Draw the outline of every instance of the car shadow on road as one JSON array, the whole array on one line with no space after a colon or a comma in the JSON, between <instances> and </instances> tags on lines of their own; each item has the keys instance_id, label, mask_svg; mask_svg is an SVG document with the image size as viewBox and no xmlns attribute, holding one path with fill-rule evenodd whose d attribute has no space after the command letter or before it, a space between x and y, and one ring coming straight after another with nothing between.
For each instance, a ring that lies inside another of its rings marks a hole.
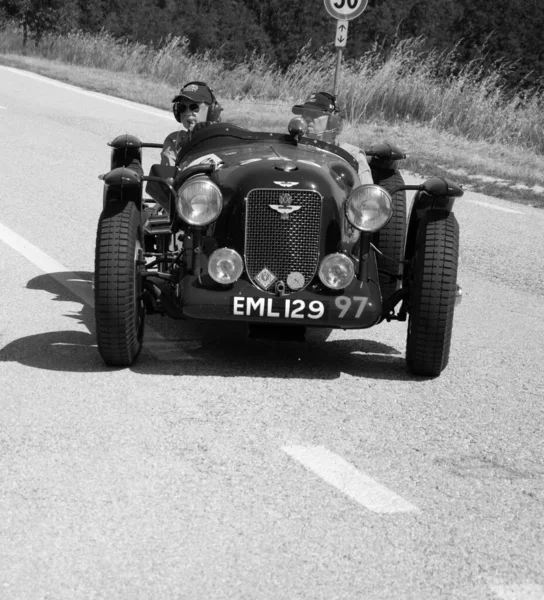
<instances>
[{"instance_id":1,"label":"car shadow on road","mask_svg":"<svg viewBox=\"0 0 544 600\"><path fill-rule=\"evenodd\" d=\"M50 293L52 302L69 302L81 306L79 310L71 310L64 315L67 319L75 321L78 325L77 329L67 329L26 336L13 341L0 349L0 362L17 362L32 367L50 370L76 372L99 372L108 370L100 358L96 345L94 318L94 312L91 306L83 301L72 289L77 288L92 298L92 272L62 272L40 275L28 281L26 288L30 290L40 290ZM82 331L82 324L88 331Z\"/></svg>"},{"instance_id":2,"label":"car shadow on road","mask_svg":"<svg viewBox=\"0 0 544 600\"><path fill-rule=\"evenodd\" d=\"M396 380L413 379L406 371L404 356L397 348L377 341L360 339L361 331L354 331L351 339L332 339L335 330L318 328L308 329L305 342L292 342L261 339L257 340L248 339L244 325L236 323L201 322L197 324L179 321L169 327L169 337L173 348L179 347L179 358L169 352L167 359L159 361L143 353L132 368L135 372L188 376L255 377L285 379L293 378L306 379L334 379L345 373L359 377Z\"/></svg>"},{"instance_id":3,"label":"car shadow on road","mask_svg":"<svg viewBox=\"0 0 544 600\"><path fill-rule=\"evenodd\" d=\"M415 379L406 372L404 356L397 348L380 342L361 339L359 330L349 339L330 339L333 329L308 329L305 342L293 342L248 339L245 325L240 323L177 321L165 317L153 316L147 321L160 337L144 336L144 349L131 369L135 373L163 375L241 377L323 379L336 379L344 372L353 376L396 380ZM86 327L87 331L69 329L32 335L15 340L0 350L0 362L16 361L31 367L50 370L82 372L104 372L113 370L102 363L96 344L94 310L74 292L74 273L41 274L28 282L27 289L48 291L54 302L71 302L80 304L82 309L65 315ZM78 272L77 284L87 297L92 296L92 272Z\"/></svg>"}]
</instances>

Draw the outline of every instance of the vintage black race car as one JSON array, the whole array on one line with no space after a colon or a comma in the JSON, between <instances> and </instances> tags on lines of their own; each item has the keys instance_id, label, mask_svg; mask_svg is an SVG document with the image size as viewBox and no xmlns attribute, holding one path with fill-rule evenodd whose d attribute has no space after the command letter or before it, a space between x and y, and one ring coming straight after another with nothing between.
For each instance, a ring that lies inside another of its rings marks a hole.
<instances>
[{"instance_id":1,"label":"vintage black race car","mask_svg":"<svg viewBox=\"0 0 544 600\"><path fill-rule=\"evenodd\" d=\"M360 185L355 159L337 146L305 137L305 121L299 116L290 121L287 134L255 132L227 123L212 124L195 133L178 155L175 167L153 165L146 177L141 166L143 147L161 147L124 134L111 142L111 170L104 176L104 204L98 225L95 262L95 311L99 353L108 366L131 366L143 346L145 313L162 313L174 318L225 320L247 322L250 335L262 336L279 331L295 337L307 327L361 329L394 319L408 322L406 357L408 369L416 375L438 376L448 362L455 304L462 297L457 282L459 230L452 208L455 198L464 192L446 179L432 178L421 185L405 185L396 165L405 155L393 145L380 144L366 150L376 185ZM405 190L417 191L407 220Z\"/></svg>"}]
</instances>

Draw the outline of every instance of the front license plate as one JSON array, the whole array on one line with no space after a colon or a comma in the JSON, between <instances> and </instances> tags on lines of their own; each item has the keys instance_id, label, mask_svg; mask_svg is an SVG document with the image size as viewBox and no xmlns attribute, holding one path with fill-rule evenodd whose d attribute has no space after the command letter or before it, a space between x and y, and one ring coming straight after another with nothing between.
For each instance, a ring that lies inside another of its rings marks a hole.
<instances>
[{"instance_id":1,"label":"front license plate","mask_svg":"<svg viewBox=\"0 0 544 600\"><path fill-rule=\"evenodd\" d=\"M318 320L325 317L325 305L322 301L314 300L307 301L300 299L268 298L254 298L237 296L233 298L233 315L240 317L248 317L277 318L297 320L298 319L309 319Z\"/></svg>"}]
</instances>

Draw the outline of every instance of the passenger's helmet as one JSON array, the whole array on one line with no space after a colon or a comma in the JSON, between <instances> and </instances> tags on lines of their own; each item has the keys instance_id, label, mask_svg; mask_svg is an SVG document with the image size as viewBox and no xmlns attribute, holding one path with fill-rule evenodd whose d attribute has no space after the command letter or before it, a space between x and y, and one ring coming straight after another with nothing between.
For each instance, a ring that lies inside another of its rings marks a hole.
<instances>
[{"instance_id":1,"label":"passenger's helmet","mask_svg":"<svg viewBox=\"0 0 544 600\"><path fill-rule=\"evenodd\" d=\"M321 137L327 141L334 142L336 137L342 129L343 121L335 96L323 91L321 92L312 93L304 103L293 106L292 113L302 115L307 114L311 115L314 119L324 115L328 115L326 130L317 137Z\"/></svg>"}]
</instances>

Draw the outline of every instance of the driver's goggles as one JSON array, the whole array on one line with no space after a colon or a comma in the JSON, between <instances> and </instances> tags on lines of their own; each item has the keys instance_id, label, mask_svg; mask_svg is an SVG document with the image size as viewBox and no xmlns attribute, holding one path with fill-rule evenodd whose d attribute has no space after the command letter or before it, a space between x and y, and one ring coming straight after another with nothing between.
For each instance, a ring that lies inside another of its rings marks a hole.
<instances>
[{"instance_id":1,"label":"driver's goggles","mask_svg":"<svg viewBox=\"0 0 544 600\"><path fill-rule=\"evenodd\" d=\"M196 103L194 103L188 104L184 103L180 104L180 111L185 113L188 109L192 112L199 112L200 108L200 104Z\"/></svg>"}]
</instances>

